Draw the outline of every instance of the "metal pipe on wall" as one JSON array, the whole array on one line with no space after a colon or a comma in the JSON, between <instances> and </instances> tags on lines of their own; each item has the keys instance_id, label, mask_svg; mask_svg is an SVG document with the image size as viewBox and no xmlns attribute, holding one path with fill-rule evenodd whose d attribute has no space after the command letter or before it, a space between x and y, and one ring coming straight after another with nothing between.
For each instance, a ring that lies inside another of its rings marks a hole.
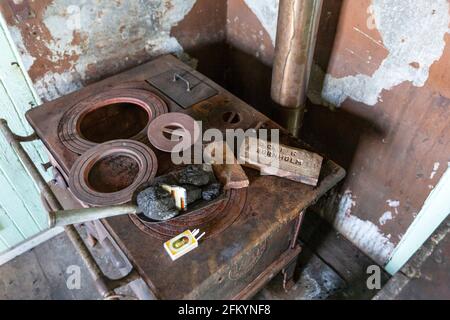
<instances>
[{"instance_id":1,"label":"metal pipe on wall","mask_svg":"<svg viewBox=\"0 0 450 320\"><path fill-rule=\"evenodd\" d=\"M309 80L311 69L322 7L323 0L280 0L276 44L272 78L271 96L274 101L283 107L294 109L304 109Z\"/></svg>"}]
</instances>

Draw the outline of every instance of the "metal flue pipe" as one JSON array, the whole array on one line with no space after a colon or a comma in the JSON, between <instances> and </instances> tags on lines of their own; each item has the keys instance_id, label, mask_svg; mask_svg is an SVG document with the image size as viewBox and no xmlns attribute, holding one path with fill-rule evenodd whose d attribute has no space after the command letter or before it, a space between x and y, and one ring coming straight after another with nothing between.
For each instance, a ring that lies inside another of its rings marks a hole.
<instances>
[{"instance_id":1,"label":"metal flue pipe","mask_svg":"<svg viewBox=\"0 0 450 320\"><path fill-rule=\"evenodd\" d=\"M323 0L280 0L275 55L273 68L271 93L272 99L282 107L297 109L304 109L308 87L311 69L322 7Z\"/></svg>"}]
</instances>

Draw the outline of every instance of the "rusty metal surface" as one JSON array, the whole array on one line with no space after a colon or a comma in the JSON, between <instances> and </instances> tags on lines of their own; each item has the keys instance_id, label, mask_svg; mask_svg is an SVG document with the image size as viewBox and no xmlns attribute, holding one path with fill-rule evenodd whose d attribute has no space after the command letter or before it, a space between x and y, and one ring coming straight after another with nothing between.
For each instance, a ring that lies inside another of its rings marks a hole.
<instances>
[{"instance_id":1,"label":"rusty metal surface","mask_svg":"<svg viewBox=\"0 0 450 320\"><path fill-rule=\"evenodd\" d=\"M68 173L74 162L79 156L79 154L69 149L60 141L58 127L64 114L74 105L90 99L99 92L105 92L112 89L122 90L123 89L144 90L157 95L167 106L170 112L183 110L171 100L161 95L158 90L154 88L145 82L146 77L154 73L165 71L164 64L157 64L149 63L143 66L104 80L74 93L44 104L41 107L30 110L26 115L27 119L50 152L52 157L61 169L61 171L66 179L68 178Z\"/></svg>"},{"instance_id":2,"label":"rusty metal surface","mask_svg":"<svg viewBox=\"0 0 450 320\"><path fill-rule=\"evenodd\" d=\"M269 281L281 271L283 267L290 263L297 258L300 253L302 249L300 245L285 252L276 260L270 265L254 280L243 290L237 295L232 298L234 300L245 300L253 298Z\"/></svg>"},{"instance_id":3,"label":"rusty metal surface","mask_svg":"<svg viewBox=\"0 0 450 320\"><path fill-rule=\"evenodd\" d=\"M218 91L196 77L187 70L175 68L149 79L148 82L157 88L176 102L185 109L190 107L215 95L217 95Z\"/></svg>"},{"instance_id":4,"label":"rusty metal surface","mask_svg":"<svg viewBox=\"0 0 450 320\"><path fill-rule=\"evenodd\" d=\"M153 151L148 147L140 142L129 140L116 140L101 144L89 150L79 157L72 167L69 176L69 187L73 194L81 201L86 204L96 206L104 206L121 204L130 202L136 189L141 185L153 179L157 171L157 158Z\"/></svg>"},{"instance_id":5,"label":"rusty metal surface","mask_svg":"<svg viewBox=\"0 0 450 320\"><path fill-rule=\"evenodd\" d=\"M155 229L154 225L138 221L139 229L128 215L101 220L105 227L134 266L157 298L230 298L242 290L285 251L289 248L294 227L298 214L339 182L345 175L345 171L327 158L324 163L318 186L313 187L274 177L260 176L255 170L246 170L251 184L247 190L233 190L228 193L228 200L217 202L216 206L223 206L222 211L216 208L209 213L198 212L200 221L205 218L210 219L209 223L201 226L207 229L212 221L217 221L215 228L208 231L215 237L203 240L199 247L187 256L174 262L166 254L162 246L165 238L181 229L179 224L160 224L149 237L148 227ZM57 131L53 128L67 108L66 101L79 101L97 90L126 81L143 81L153 76L177 67L188 68L172 56L164 56L138 68L105 80L77 93L34 109L27 113L27 117L44 143L49 146L53 156L66 174L78 156L64 147L57 137ZM194 70L189 71L218 91L217 95L186 110L171 102L169 98L159 93L168 104L171 111L184 112L196 119L204 121L204 129L212 127L208 120L208 115L216 107L228 103L252 116L246 122L251 128L261 123L268 127L279 128L272 121ZM174 170L166 153L155 152L161 165L158 171L158 175ZM286 132L282 131L282 143L304 148L303 142L288 137ZM195 221L194 216L186 217L186 221L180 221L184 229L189 222ZM253 265L252 270L246 270L243 266L249 264ZM150 89L158 92L155 88Z\"/></svg>"},{"instance_id":6,"label":"rusty metal surface","mask_svg":"<svg viewBox=\"0 0 450 320\"><path fill-rule=\"evenodd\" d=\"M151 237L144 233L130 233L130 217L115 217L106 221L105 225L109 231L134 264L138 266L144 279L159 298L230 298L252 280L276 258L290 246L290 239L286 228L293 229L295 220L301 210L307 207L325 192L335 185L344 175L340 168L328 161L324 166L323 176L318 187L314 188L279 178L271 177L253 177L247 193L245 208L236 221L218 236L206 240L200 244L199 248L190 253L186 258L178 261L172 262L162 248L164 240ZM247 275L239 280L239 285L229 278L230 266L230 261L239 261L259 246L267 240L273 245L268 245L261 262ZM279 237L272 243L269 239L272 237ZM289 192L278 192L274 190L289 190ZM272 255L267 254L272 251Z\"/></svg>"},{"instance_id":7,"label":"rusty metal surface","mask_svg":"<svg viewBox=\"0 0 450 320\"><path fill-rule=\"evenodd\" d=\"M254 118L252 114L249 110L243 108L239 108L239 106L229 101L224 101L223 105L215 105L210 111L208 115L208 121L211 126L216 128L225 129L238 129L236 128L248 129L253 124Z\"/></svg>"},{"instance_id":8,"label":"rusty metal surface","mask_svg":"<svg viewBox=\"0 0 450 320\"><path fill-rule=\"evenodd\" d=\"M220 243L220 255L226 262L221 262L218 269L205 281L186 296L187 299L231 299L239 295L247 296L252 294L249 284L254 282L260 275L266 281L271 275L264 272L284 253L290 252L289 245L292 236L293 226L290 222L283 225L280 229L274 232L251 238L248 248L246 243L242 243L240 239L236 239L232 246L222 247L223 243ZM209 261L210 268L206 272L211 272L214 268ZM238 246L243 246L241 252L231 252L238 250ZM224 255L226 254L230 256L228 260ZM215 238L212 240L219 241L219 238ZM231 239L227 237L228 242Z\"/></svg>"}]
</instances>

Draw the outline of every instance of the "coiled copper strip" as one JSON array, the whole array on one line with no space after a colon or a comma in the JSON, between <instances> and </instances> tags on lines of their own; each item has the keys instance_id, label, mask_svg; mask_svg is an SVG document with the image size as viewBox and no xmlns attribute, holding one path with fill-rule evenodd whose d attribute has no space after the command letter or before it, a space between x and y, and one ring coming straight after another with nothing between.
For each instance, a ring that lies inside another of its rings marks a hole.
<instances>
[{"instance_id":1,"label":"coiled copper strip","mask_svg":"<svg viewBox=\"0 0 450 320\"><path fill-rule=\"evenodd\" d=\"M135 191L139 186L152 180L157 172L157 159L155 154L149 147L142 143L131 140L114 140L114 141L103 143L89 150L80 157L74 164L69 175L69 187L75 197L86 204L94 206L100 206L124 204L131 201ZM132 159L138 164L138 171L132 183L124 189L115 192L107 193L96 191L89 182L89 174L94 165L101 160L110 156L124 156Z\"/></svg>"},{"instance_id":2,"label":"coiled copper strip","mask_svg":"<svg viewBox=\"0 0 450 320\"><path fill-rule=\"evenodd\" d=\"M237 190L231 190L227 192L225 199L217 204L204 209L200 209L190 213L185 216L182 215L176 218L166 222L156 223L148 223L141 219L135 215L130 215L130 218L140 230L155 238L165 241L183 232L188 229L190 230L199 229L206 232L205 238L211 238L221 233L235 222L243 212L245 208L247 196L247 189L241 189Z\"/></svg>"},{"instance_id":3,"label":"coiled copper strip","mask_svg":"<svg viewBox=\"0 0 450 320\"><path fill-rule=\"evenodd\" d=\"M80 123L87 114L95 110L111 104L122 103L131 103L141 107L148 113L148 124L138 133L132 137L127 137L127 139L145 142L147 141L147 134L148 126L154 119L163 114L168 112L168 108L165 102L155 94L149 91L140 89L130 89L125 88L121 89L112 89L92 96L76 104L65 113L61 119L58 126L58 134L61 141L68 149L78 154L82 154L99 143L87 140L80 131ZM111 128L113 131L115 128Z\"/></svg>"}]
</instances>

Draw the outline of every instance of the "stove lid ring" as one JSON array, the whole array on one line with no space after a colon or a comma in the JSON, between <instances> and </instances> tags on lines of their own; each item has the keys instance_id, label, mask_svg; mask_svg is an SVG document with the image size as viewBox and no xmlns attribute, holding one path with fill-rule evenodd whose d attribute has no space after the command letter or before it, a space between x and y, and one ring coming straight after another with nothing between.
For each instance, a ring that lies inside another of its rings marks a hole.
<instances>
[{"instance_id":1,"label":"stove lid ring","mask_svg":"<svg viewBox=\"0 0 450 320\"><path fill-rule=\"evenodd\" d=\"M153 146L158 149L165 152L178 152L186 150L196 143L200 138L201 133L200 131L200 127L196 121L189 115L182 113L173 112L161 115L150 123L148 129L148 139ZM180 140L172 139L174 135L179 137Z\"/></svg>"},{"instance_id":2,"label":"stove lid ring","mask_svg":"<svg viewBox=\"0 0 450 320\"><path fill-rule=\"evenodd\" d=\"M89 150L76 160L69 174L69 187L75 197L87 205L98 206L117 205L126 203L131 201L135 190L141 185L150 181L155 177L157 170L157 159L155 153L147 146L143 143L131 140L117 140L101 144Z\"/></svg>"},{"instance_id":3,"label":"stove lid ring","mask_svg":"<svg viewBox=\"0 0 450 320\"><path fill-rule=\"evenodd\" d=\"M122 139L127 139L145 142L147 141L147 130L149 125L154 119L163 114L168 112L167 104L153 92L141 89L113 89L93 95L77 103L64 114L59 123L58 128L58 134L61 141L68 149L78 154L82 154L93 147L101 143L113 140ZM98 119L91 120L89 124L83 125L83 122L89 115L102 109L102 107L104 111ZM86 137L87 135L83 130L87 131L91 129L98 131L100 126L103 135L97 138ZM111 125L107 123L111 114L119 121ZM120 114L121 110L128 113L128 117L124 117ZM107 110L107 107L114 107L116 110ZM132 131L136 128L140 128L138 132ZM125 109L124 106L131 106L132 108ZM146 113L146 119L141 118L145 115ZM136 123L146 121L146 123ZM129 112L133 109L134 113Z\"/></svg>"}]
</instances>

